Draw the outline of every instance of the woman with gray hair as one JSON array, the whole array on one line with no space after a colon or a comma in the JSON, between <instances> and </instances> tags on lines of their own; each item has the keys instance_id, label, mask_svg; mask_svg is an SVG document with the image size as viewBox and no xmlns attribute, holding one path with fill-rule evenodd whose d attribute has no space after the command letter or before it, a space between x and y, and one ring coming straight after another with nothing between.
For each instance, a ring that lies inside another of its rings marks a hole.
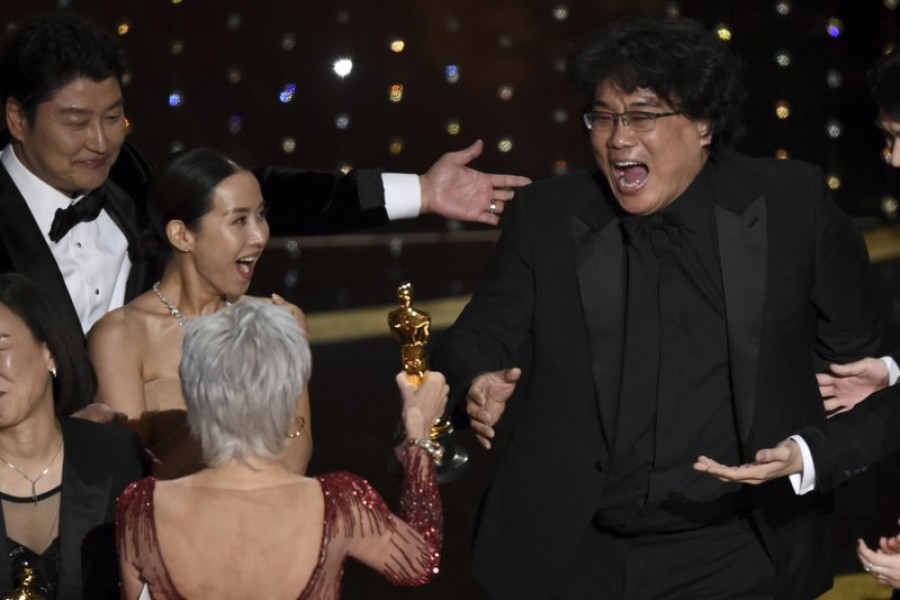
<instances>
[{"instance_id":1,"label":"woman with gray hair","mask_svg":"<svg viewBox=\"0 0 900 600\"><path fill-rule=\"evenodd\" d=\"M208 468L178 480L160 481L147 477L129 487L118 500L117 535L124 598L137 599L145 585L152 599L199 598L339 598L344 559L349 555L384 574L395 585L422 585L438 572L442 531L442 514L429 435L430 424L443 412L448 390L442 374L430 371L417 389L402 372L397 378L403 402L402 419L408 439L398 449L405 467L399 517L390 512L382 499L363 478L347 473L330 473L313 479L288 470L281 460L298 402L310 375L311 359L306 337L287 308L246 299L229 308L191 323L185 336L180 371L191 431L199 439Z\"/></svg>"}]
</instances>

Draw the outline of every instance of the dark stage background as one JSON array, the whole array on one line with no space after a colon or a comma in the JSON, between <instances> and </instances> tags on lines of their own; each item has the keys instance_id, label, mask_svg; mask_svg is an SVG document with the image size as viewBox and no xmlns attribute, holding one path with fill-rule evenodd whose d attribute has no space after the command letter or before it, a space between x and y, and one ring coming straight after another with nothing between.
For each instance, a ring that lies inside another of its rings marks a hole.
<instances>
[{"instance_id":1,"label":"dark stage background","mask_svg":"<svg viewBox=\"0 0 900 600\"><path fill-rule=\"evenodd\" d=\"M744 61L749 97L745 110L747 133L739 148L750 154L787 156L821 164L837 201L869 235L881 287L886 323L886 348L900 345L898 291L897 177L882 159L883 143L873 124L876 109L868 98L865 71L898 36L898 0L691 1L629 0L355 0L314 2L287 0L0 0L0 26L4 31L30 12L61 8L85 15L120 33L132 61L125 98L132 140L152 162L162 163L172 150L201 145L218 147L243 162L326 169L381 166L397 171L422 172L441 154L483 138L486 146L475 167L542 178L590 165L588 146L580 124L581 105L562 75L568 48L587 32L611 20L643 15L680 14L698 19L727 38ZM389 339L384 319L398 282L413 280L420 300L465 297L478 279L496 232L487 228L427 217L359 235L274 240L253 284L257 293L281 292L310 313L316 366L312 390L317 450L311 471L342 469L365 475L395 505L398 487L385 468L398 411L392 376L400 367L398 347ZM347 598L483 599L468 573L468 541L478 499L488 483L514 413L502 421L500 447L490 454L475 448L470 435L460 436L474 457L468 475L443 487L447 528L443 571L433 585L420 590L395 590L364 569L350 564L345 582ZM900 467L888 462L860 478L838 495L839 570L857 570L853 540L896 532L900 505ZM353 69L341 78L333 69L339 59L351 59ZM332 335L335 322L350 332Z\"/></svg>"}]
</instances>

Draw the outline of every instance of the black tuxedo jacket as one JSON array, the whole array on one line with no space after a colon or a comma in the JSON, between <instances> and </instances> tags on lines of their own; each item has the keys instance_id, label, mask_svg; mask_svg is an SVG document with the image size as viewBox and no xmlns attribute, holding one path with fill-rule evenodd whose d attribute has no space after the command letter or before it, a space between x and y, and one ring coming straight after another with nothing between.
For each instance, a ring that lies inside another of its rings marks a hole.
<instances>
[{"instance_id":1,"label":"black tuxedo jacket","mask_svg":"<svg viewBox=\"0 0 900 600\"><path fill-rule=\"evenodd\" d=\"M598 506L601 475L607 465L618 403L625 318L625 250L614 201L600 176L578 173L524 187L510 206L484 282L437 348L434 367L448 375L454 403L461 404L472 379L479 373L515 366L523 344L531 344L526 386L512 401L521 402L505 456L487 495L476 535L473 571L495 598L546 599L557 593L575 551ZM824 195L821 170L801 163L732 156L711 160L714 211L725 300L729 356L737 431L744 457L780 441L805 424L825 419L815 379L816 360L843 362L872 354L878 346L878 322L863 240L846 217ZM778 598L815 597L831 585L826 496L796 498L785 480L754 488L755 517L777 570Z\"/></svg>"},{"instance_id":2,"label":"black tuxedo jacket","mask_svg":"<svg viewBox=\"0 0 900 600\"><path fill-rule=\"evenodd\" d=\"M301 235L349 231L387 223L380 169L361 170L346 176L322 172L259 167L252 170L259 180L267 203L271 235ZM75 309L55 260L24 199L4 168L0 164L0 272L14 271L28 276L50 292L67 326L81 328ZM127 283L126 302L148 289L162 272L154 257L142 256L137 247L138 235L148 224L145 200L152 170L135 149L126 143L108 181L102 186L109 199L106 209L128 240L132 269ZM0 149L9 141L8 131L0 133Z\"/></svg>"},{"instance_id":3,"label":"black tuxedo jacket","mask_svg":"<svg viewBox=\"0 0 900 600\"><path fill-rule=\"evenodd\" d=\"M136 436L129 431L110 425L102 425L79 419L63 419L61 423L65 450L61 496L59 530L61 561L57 597L61 599L100 598L118 598L118 566L116 556L114 529L116 499L128 484L145 476L149 471L145 453ZM0 517L0 595L6 595L13 589L5 522Z\"/></svg>"},{"instance_id":4,"label":"black tuxedo jacket","mask_svg":"<svg viewBox=\"0 0 900 600\"><path fill-rule=\"evenodd\" d=\"M807 443L810 449L815 468L817 489L830 490L854 476L866 471L870 465L900 452L900 385L894 385L872 395L848 412L839 414L822 423L807 426L798 432Z\"/></svg>"}]
</instances>

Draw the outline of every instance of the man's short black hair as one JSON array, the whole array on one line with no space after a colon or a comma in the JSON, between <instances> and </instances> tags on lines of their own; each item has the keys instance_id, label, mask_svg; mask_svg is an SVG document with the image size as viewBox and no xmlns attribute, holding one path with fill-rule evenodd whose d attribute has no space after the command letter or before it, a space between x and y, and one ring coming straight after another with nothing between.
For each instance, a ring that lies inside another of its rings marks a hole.
<instances>
[{"instance_id":1,"label":"man's short black hair","mask_svg":"<svg viewBox=\"0 0 900 600\"><path fill-rule=\"evenodd\" d=\"M121 85L126 66L124 51L116 37L92 22L63 11L57 11L28 18L11 31L0 55L0 100L5 107L8 98L14 98L21 104L29 123L33 124L38 105L50 99L56 91L78 78L85 78L98 82L114 77Z\"/></svg>"},{"instance_id":2,"label":"man's short black hair","mask_svg":"<svg viewBox=\"0 0 900 600\"><path fill-rule=\"evenodd\" d=\"M740 108L745 93L739 77L740 61L719 38L696 21L682 18L662 18L616 23L587 39L574 49L568 59L568 73L586 97L586 110L590 110L598 85L608 81L629 94L640 88L649 89L675 109L694 119L709 119L712 127L711 153L731 148L741 132Z\"/></svg>"},{"instance_id":3,"label":"man's short black hair","mask_svg":"<svg viewBox=\"0 0 900 600\"><path fill-rule=\"evenodd\" d=\"M893 118L900 119L900 50L894 48L882 55L868 74L871 85L871 94L880 109Z\"/></svg>"}]
</instances>

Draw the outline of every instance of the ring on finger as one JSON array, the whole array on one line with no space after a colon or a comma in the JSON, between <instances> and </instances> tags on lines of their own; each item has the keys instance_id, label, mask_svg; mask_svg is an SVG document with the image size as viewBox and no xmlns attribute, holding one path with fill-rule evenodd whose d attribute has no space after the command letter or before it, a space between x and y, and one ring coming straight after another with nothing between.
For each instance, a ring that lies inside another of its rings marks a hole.
<instances>
[{"instance_id":1,"label":"ring on finger","mask_svg":"<svg viewBox=\"0 0 900 600\"><path fill-rule=\"evenodd\" d=\"M497 203L493 200L489 205L488 210L492 215L496 215L497 213Z\"/></svg>"}]
</instances>

